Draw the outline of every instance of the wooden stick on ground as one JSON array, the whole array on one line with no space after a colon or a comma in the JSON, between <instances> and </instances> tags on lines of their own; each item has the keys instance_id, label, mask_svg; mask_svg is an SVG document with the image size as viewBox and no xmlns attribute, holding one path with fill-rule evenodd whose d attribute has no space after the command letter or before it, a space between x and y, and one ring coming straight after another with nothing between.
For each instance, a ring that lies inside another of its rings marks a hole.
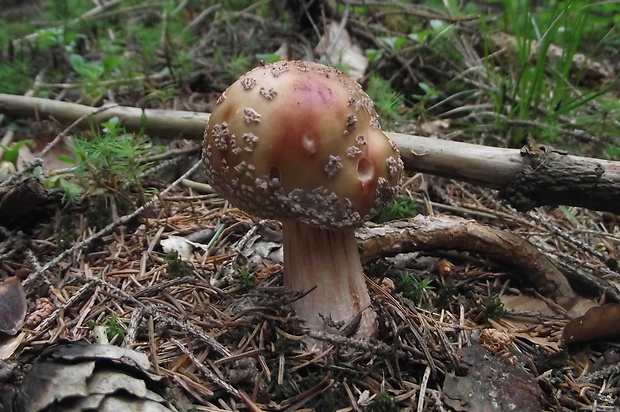
<instances>
[{"instance_id":1,"label":"wooden stick on ground","mask_svg":"<svg viewBox=\"0 0 620 412\"><path fill-rule=\"evenodd\" d=\"M620 162L569 155L545 146L533 145L522 150L491 147L389 132L387 134L399 148L406 167L410 170L442 176L496 189L512 205L519 210L526 210L545 205L565 205L586 207L597 210L620 213ZM142 130L147 134L170 138L202 139L209 113L173 111L118 106L85 117L97 109L92 107L47 99L0 94L0 112L10 116L52 118L62 123L71 123L84 116L80 126L85 127L103 122L114 116L118 117L126 130L136 132Z\"/></svg>"},{"instance_id":2,"label":"wooden stick on ground","mask_svg":"<svg viewBox=\"0 0 620 412\"><path fill-rule=\"evenodd\" d=\"M389 225L359 228L356 233L362 259L367 260L382 256L419 250L447 249L464 250L475 253L479 253L503 264L508 268L522 275L532 283L541 294L553 298L574 296L574 292L565 277L546 256L527 240L513 233L456 216L427 216L419 215L411 219L393 222Z\"/></svg>"}]
</instances>

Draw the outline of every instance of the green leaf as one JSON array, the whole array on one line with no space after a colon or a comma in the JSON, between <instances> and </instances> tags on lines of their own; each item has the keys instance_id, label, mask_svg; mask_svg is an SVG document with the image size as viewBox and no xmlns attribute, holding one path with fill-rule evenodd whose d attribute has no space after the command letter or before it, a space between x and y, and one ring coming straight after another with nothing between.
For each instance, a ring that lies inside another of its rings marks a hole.
<instances>
[{"instance_id":1,"label":"green leaf","mask_svg":"<svg viewBox=\"0 0 620 412\"><path fill-rule=\"evenodd\" d=\"M63 162L68 164L75 165L76 163L75 159L70 156L66 155L59 155L57 159Z\"/></svg>"},{"instance_id":2,"label":"green leaf","mask_svg":"<svg viewBox=\"0 0 620 412\"><path fill-rule=\"evenodd\" d=\"M369 61L369 63L372 63L381 59L383 55L383 51L382 50L374 49L366 49L365 54Z\"/></svg>"},{"instance_id":3,"label":"green leaf","mask_svg":"<svg viewBox=\"0 0 620 412\"><path fill-rule=\"evenodd\" d=\"M0 144L0 147L5 151L3 158L7 161L15 165L19 155L19 149L24 145L32 141L30 140L23 140L13 144L11 147L9 147Z\"/></svg>"},{"instance_id":4,"label":"green leaf","mask_svg":"<svg viewBox=\"0 0 620 412\"><path fill-rule=\"evenodd\" d=\"M559 208L567 218L570 221L576 225L579 225L580 223L576 216L565 206L561 205L560 204Z\"/></svg>"},{"instance_id":5,"label":"green leaf","mask_svg":"<svg viewBox=\"0 0 620 412\"><path fill-rule=\"evenodd\" d=\"M107 55L107 56L103 58L102 63L103 69L103 73L110 73L119 66L120 60L120 58L116 55Z\"/></svg>"},{"instance_id":6,"label":"green leaf","mask_svg":"<svg viewBox=\"0 0 620 412\"><path fill-rule=\"evenodd\" d=\"M58 182L60 186L64 191L67 198L72 199L76 199L84 193L85 189L80 185L63 178L59 178Z\"/></svg>"},{"instance_id":7,"label":"green leaf","mask_svg":"<svg viewBox=\"0 0 620 412\"><path fill-rule=\"evenodd\" d=\"M116 134L120 120L117 116L114 116L107 121L102 123L103 128L103 132L107 134Z\"/></svg>"},{"instance_id":8,"label":"green leaf","mask_svg":"<svg viewBox=\"0 0 620 412\"><path fill-rule=\"evenodd\" d=\"M69 57L69 61L74 70L76 70L79 74L85 65L85 61L83 57L81 55L77 54L71 54Z\"/></svg>"},{"instance_id":9,"label":"green leaf","mask_svg":"<svg viewBox=\"0 0 620 412\"><path fill-rule=\"evenodd\" d=\"M415 41L422 42L430 35L432 34L432 30L424 30L416 33L412 33L408 35L409 38Z\"/></svg>"},{"instance_id":10,"label":"green leaf","mask_svg":"<svg viewBox=\"0 0 620 412\"><path fill-rule=\"evenodd\" d=\"M406 37L382 37L381 40L382 40L395 52L397 52L403 45L409 39Z\"/></svg>"},{"instance_id":11,"label":"green leaf","mask_svg":"<svg viewBox=\"0 0 620 412\"><path fill-rule=\"evenodd\" d=\"M75 71L89 80L95 80L99 77L104 73L104 68L100 63L92 62L87 62L81 55L77 54L70 54L69 60L71 65Z\"/></svg>"},{"instance_id":12,"label":"green leaf","mask_svg":"<svg viewBox=\"0 0 620 412\"><path fill-rule=\"evenodd\" d=\"M144 110L142 110L140 117L140 134L143 134L146 128L147 122L148 119Z\"/></svg>"},{"instance_id":13,"label":"green leaf","mask_svg":"<svg viewBox=\"0 0 620 412\"><path fill-rule=\"evenodd\" d=\"M435 33L440 34L444 32L449 29L451 25L441 20L433 19L428 22Z\"/></svg>"},{"instance_id":14,"label":"green leaf","mask_svg":"<svg viewBox=\"0 0 620 412\"><path fill-rule=\"evenodd\" d=\"M256 58L263 62L267 64L280 61L281 59L280 55L274 54L256 54Z\"/></svg>"}]
</instances>

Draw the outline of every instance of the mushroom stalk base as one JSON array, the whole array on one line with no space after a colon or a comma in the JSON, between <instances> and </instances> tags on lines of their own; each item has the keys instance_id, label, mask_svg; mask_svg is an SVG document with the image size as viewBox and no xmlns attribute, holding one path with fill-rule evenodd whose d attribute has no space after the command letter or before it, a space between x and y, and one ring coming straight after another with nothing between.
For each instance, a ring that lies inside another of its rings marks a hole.
<instances>
[{"instance_id":1,"label":"mushroom stalk base","mask_svg":"<svg viewBox=\"0 0 620 412\"><path fill-rule=\"evenodd\" d=\"M362 267L354 229L335 230L323 229L293 221L283 221L284 260L284 284L287 289L293 291L307 291L315 287L312 291L292 304L300 319L305 320L305 326L311 329L338 332L341 327L350 323L360 311L363 311L359 327L355 336L360 337L370 337L376 334L376 315L372 307Z\"/></svg>"}]
</instances>

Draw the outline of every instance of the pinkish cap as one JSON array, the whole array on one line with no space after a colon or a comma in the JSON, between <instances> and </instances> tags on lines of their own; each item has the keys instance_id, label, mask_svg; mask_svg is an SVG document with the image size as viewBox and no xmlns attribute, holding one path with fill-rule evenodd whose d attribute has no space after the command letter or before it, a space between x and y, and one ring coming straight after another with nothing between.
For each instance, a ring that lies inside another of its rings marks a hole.
<instances>
[{"instance_id":1,"label":"pinkish cap","mask_svg":"<svg viewBox=\"0 0 620 412\"><path fill-rule=\"evenodd\" d=\"M242 76L223 93L211 115L206 129L203 154L208 180L215 189L235 206L259 217L281 220L298 220L315 226L338 228L358 225L375 215L392 200L395 188L401 177L403 166L397 149L381 130L373 102L357 83L336 69L312 62L282 61L255 68Z\"/></svg>"}]
</instances>

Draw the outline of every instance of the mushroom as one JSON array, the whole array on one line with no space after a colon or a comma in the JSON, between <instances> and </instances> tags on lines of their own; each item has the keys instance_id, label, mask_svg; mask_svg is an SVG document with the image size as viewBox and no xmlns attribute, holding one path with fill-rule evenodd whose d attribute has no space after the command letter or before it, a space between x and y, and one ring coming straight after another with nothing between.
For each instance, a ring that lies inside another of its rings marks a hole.
<instances>
[{"instance_id":1,"label":"mushroom","mask_svg":"<svg viewBox=\"0 0 620 412\"><path fill-rule=\"evenodd\" d=\"M404 167L395 146L380 129L373 102L357 83L336 69L312 62L296 61L281 61L256 68L243 75L222 94L210 117L205 133L203 156L209 183L234 206L258 217L283 221L284 287L290 291L310 292L292 304L298 315L310 329L333 331L357 319L355 315L361 314L357 337L370 337L376 333L376 315L371 306L354 231L356 227L375 215L392 199Z\"/></svg>"}]
</instances>

